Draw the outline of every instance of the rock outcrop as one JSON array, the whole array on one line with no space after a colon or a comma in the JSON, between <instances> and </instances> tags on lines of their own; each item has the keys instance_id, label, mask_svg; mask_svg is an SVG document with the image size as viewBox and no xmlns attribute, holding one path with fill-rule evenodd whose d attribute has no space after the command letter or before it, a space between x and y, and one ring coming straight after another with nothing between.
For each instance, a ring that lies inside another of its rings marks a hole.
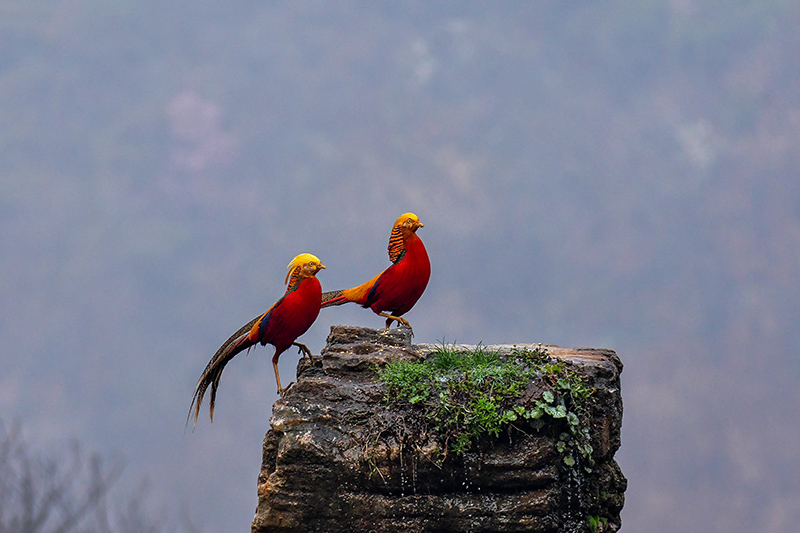
<instances>
[{"instance_id":1,"label":"rock outcrop","mask_svg":"<svg viewBox=\"0 0 800 533\"><path fill-rule=\"evenodd\" d=\"M627 483L613 456L620 444L622 409L619 375L623 366L614 351L544 346L552 357L565 361L592 387L589 428L592 466L572 473L557 450L556 432L546 430L517 431L499 436L463 455L451 453L443 457L436 435L414 433L412 405L405 411L387 407L385 386L375 381L377 368L395 360L423 360L431 354L431 345L412 345L407 329L385 331L335 325L313 367L301 359L297 383L274 405L271 427L264 440L262 468L258 483L258 506L252 528L253 532L420 532L425 531L482 532L495 531L566 532L617 531ZM512 345L484 346L486 350L510 352Z\"/></svg>"}]
</instances>

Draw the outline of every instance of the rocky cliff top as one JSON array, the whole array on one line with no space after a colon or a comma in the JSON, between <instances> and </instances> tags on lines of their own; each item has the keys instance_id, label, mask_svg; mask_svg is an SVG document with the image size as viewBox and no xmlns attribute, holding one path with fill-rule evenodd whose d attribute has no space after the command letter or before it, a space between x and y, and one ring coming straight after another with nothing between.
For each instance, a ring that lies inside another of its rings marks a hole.
<instances>
[{"instance_id":1,"label":"rocky cliff top","mask_svg":"<svg viewBox=\"0 0 800 533\"><path fill-rule=\"evenodd\" d=\"M614 351L525 344L478 346L451 346L450 350L498 354L498 361L518 364L511 377L524 378L522 387L506 380L505 367L491 367L475 381L490 392L470 391L457 370L431 381L434 393L379 379L379 370L389 367L405 371L424 368L398 365L397 361L425 364L435 361L441 366L441 347L411 344L408 329L380 330L335 325L313 366L301 359L297 382L274 406L271 427L264 440L262 468L258 484L259 502L252 528L254 532L326 532L473 531L586 532L619 530L626 481L613 456L620 444L622 409L619 376L623 366ZM472 404L484 418L463 415ZM513 394L501 398L502 390Z\"/></svg>"}]
</instances>

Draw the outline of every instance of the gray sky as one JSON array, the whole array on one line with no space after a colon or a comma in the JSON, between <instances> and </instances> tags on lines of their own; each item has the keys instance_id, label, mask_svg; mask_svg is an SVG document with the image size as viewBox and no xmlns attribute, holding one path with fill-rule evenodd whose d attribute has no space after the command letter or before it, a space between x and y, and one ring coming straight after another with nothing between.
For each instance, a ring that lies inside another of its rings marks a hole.
<instances>
[{"instance_id":1,"label":"gray sky","mask_svg":"<svg viewBox=\"0 0 800 533\"><path fill-rule=\"evenodd\" d=\"M800 507L800 461L789 443L798 441L797 357L800 274L800 186L796 176L800 143L799 7L780 1L593 3L265 2L194 3L188 7L153 1L108 3L85 0L1 8L0 151L0 420L21 420L28 441L53 450L76 438L88 449L126 460L120 492L131 491L146 479L149 505L176 524L183 512L204 531L245 530L254 515L261 444L276 397L268 347L240 356L224 371L213 425L204 416L194 433L183 431L195 380L222 340L281 296L286 263L299 252L314 252L328 268L319 276L325 290L364 282L387 266L386 246L392 222L406 210L419 214L434 271L426 293L409 315L419 342L531 342L615 348L623 360L624 425L619 461L631 484L622 520L629 531L790 531ZM381 327L383 320L353 305L325 310L302 340L318 354L332 323ZM280 371L291 377L298 356L287 351Z\"/></svg>"}]
</instances>

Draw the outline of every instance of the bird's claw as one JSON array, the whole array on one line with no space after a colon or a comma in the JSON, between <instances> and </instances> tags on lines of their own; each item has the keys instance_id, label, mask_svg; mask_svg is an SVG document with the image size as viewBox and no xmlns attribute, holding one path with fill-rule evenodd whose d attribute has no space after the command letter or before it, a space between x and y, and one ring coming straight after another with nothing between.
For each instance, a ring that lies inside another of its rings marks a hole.
<instances>
[{"instance_id":1,"label":"bird's claw","mask_svg":"<svg viewBox=\"0 0 800 533\"><path fill-rule=\"evenodd\" d=\"M284 399L285 395L284 397L285 392L289 390L295 383L296 382L290 382L286 387L279 389L278 390L281 399Z\"/></svg>"},{"instance_id":2,"label":"bird's claw","mask_svg":"<svg viewBox=\"0 0 800 533\"><path fill-rule=\"evenodd\" d=\"M314 363L314 360L311 352L308 348L308 347L304 345L299 343L294 343L296 344L294 345L298 347L298 353L302 354L304 358L305 357L308 357L309 361L313 367Z\"/></svg>"},{"instance_id":3,"label":"bird's claw","mask_svg":"<svg viewBox=\"0 0 800 533\"><path fill-rule=\"evenodd\" d=\"M411 334L411 337L414 337L414 333L412 327L408 321L402 318L399 317L394 320L397 320L398 324L398 329L402 327L408 328ZM387 333L390 329L390 325L385 326Z\"/></svg>"},{"instance_id":4,"label":"bird's claw","mask_svg":"<svg viewBox=\"0 0 800 533\"><path fill-rule=\"evenodd\" d=\"M313 357L310 351L299 348L297 353L301 354L305 358L307 357L312 365L313 367L314 362Z\"/></svg>"}]
</instances>

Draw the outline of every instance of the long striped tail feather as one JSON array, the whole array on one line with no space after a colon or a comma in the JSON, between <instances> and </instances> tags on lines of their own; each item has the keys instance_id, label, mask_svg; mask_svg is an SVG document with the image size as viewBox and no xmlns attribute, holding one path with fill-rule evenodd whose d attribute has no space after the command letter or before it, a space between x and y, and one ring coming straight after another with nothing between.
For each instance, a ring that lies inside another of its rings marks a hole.
<instances>
[{"instance_id":1,"label":"long striped tail feather","mask_svg":"<svg viewBox=\"0 0 800 533\"><path fill-rule=\"evenodd\" d=\"M343 295L344 290L336 290L322 293L321 302L321 308L326 308L326 307L342 305L351 301Z\"/></svg>"},{"instance_id":2,"label":"long striped tail feather","mask_svg":"<svg viewBox=\"0 0 800 533\"><path fill-rule=\"evenodd\" d=\"M260 316L243 326L224 343L210 360L199 379L195 389L186 422L194 415L193 430L196 426L202 401L207 390L211 386L211 392L209 400L210 418L213 423L214 410L216 395L222 372L229 361L233 359L240 352L255 345L249 338L249 332Z\"/></svg>"}]
</instances>

